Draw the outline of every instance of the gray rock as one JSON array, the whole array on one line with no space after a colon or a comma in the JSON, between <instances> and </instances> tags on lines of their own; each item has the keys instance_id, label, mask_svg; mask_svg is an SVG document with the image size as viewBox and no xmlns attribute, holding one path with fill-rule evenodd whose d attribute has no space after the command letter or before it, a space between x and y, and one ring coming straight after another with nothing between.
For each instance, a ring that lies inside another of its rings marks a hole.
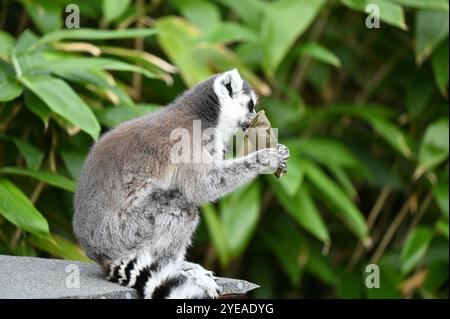
<instances>
[{"instance_id":1,"label":"gray rock","mask_svg":"<svg viewBox=\"0 0 450 319\"><path fill-rule=\"evenodd\" d=\"M105 280L97 264L84 262L28 257L21 257L0 255L0 299L9 299L13 298L30 299L80 298L133 299L138 297L135 290ZM217 281L222 290L223 297L234 295L242 295L260 286L243 280L224 278L218 277Z\"/></svg>"}]
</instances>

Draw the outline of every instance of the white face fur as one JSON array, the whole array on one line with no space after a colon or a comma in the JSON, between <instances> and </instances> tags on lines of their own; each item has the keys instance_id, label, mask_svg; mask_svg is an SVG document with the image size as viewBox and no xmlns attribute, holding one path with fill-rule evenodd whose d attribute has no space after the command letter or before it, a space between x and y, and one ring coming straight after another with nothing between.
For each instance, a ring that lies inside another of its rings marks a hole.
<instances>
[{"instance_id":1,"label":"white face fur","mask_svg":"<svg viewBox=\"0 0 450 319\"><path fill-rule=\"evenodd\" d=\"M236 129L240 127L245 128L256 114L255 111L255 106L257 101L257 97L254 91L250 88L245 86L243 81L237 69L233 69L218 76L214 82L214 90L218 98L221 109L217 127L219 131L230 132L223 137L226 141L234 131Z\"/></svg>"}]
</instances>

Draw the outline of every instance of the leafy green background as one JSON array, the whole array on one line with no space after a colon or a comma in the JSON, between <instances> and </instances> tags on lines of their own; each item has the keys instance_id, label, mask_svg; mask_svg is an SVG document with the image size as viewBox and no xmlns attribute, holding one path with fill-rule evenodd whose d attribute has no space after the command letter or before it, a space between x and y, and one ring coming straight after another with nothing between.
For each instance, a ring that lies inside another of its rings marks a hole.
<instances>
[{"instance_id":1,"label":"leafy green background","mask_svg":"<svg viewBox=\"0 0 450 319\"><path fill-rule=\"evenodd\" d=\"M92 142L104 131L124 121L152 111L172 100L185 89L214 73L236 67L261 95L259 107L265 109L274 127L278 127L280 140L291 148L288 174L279 180L271 176L263 176L249 186L238 190L219 202L202 207L202 221L189 257L220 275L247 279L262 285L252 297L423 298L448 298L449 222L448 176L449 168L448 54L449 0L288 0L268 1L256 0L172 1L6 0L0 4L0 253L7 254L87 260L74 239L71 228L72 198L81 165ZM78 4L81 16L81 29L63 29L69 3ZM380 266L380 289L365 288L365 266L372 263ZM365 28L367 4L377 4L381 20L380 29Z\"/></svg>"}]
</instances>

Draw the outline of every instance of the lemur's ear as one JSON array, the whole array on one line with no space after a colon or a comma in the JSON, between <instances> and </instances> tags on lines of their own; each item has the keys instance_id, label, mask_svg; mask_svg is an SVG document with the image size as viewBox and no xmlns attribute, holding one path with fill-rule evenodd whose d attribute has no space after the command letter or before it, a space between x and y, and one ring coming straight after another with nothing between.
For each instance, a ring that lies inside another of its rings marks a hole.
<instances>
[{"instance_id":1,"label":"lemur's ear","mask_svg":"<svg viewBox=\"0 0 450 319\"><path fill-rule=\"evenodd\" d=\"M216 81L216 88L219 89L218 85L219 87L220 85L220 91L227 94L231 97L232 97L234 93L242 90L243 85L243 81L237 69L232 69L232 70L225 72L218 77Z\"/></svg>"}]
</instances>

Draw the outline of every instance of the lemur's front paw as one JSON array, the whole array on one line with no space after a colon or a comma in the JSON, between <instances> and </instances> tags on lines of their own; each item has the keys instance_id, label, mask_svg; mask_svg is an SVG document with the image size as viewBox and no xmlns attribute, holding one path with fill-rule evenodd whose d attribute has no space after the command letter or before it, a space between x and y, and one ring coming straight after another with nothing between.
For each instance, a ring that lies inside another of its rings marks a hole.
<instances>
[{"instance_id":1,"label":"lemur's front paw","mask_svg":"<svg viewBox=\"0 0 450 319\"><path fill-rule=\"evenodd\" d=\"M286 162L289 157L289 150L286 146L282 144L278 144L277 149L273 148L269 148L265 149L259 151L257 161L261 163L264 167L274 173L280 166L285 172L287 167Z\"/></svg>"},{"instance_id":2,"label":"lemur's front paw","mask_svg":"<svg viewBox=\"0 0 450 319\"><path fill-rule=\"evenodd\" d=\"M260 150L259 150L257 154L257 162L262 165L264 169L270 170L271 172L275 172L278 167L279 161L279 159L278 150L274 148L268 148Z\"/></svg>"},{"instance_id":3,"label":"lemur's front paw","mask_svg":"<svg viewBox=\"0 0 450 319\"><path fill-rule=\"evenodd\" d=\"M287 170L287 161L290 156L289 150L286 146L282 144L278 144L279 163L278 167L279 166L285 173Z\"/></svg>"}]
</instances>

